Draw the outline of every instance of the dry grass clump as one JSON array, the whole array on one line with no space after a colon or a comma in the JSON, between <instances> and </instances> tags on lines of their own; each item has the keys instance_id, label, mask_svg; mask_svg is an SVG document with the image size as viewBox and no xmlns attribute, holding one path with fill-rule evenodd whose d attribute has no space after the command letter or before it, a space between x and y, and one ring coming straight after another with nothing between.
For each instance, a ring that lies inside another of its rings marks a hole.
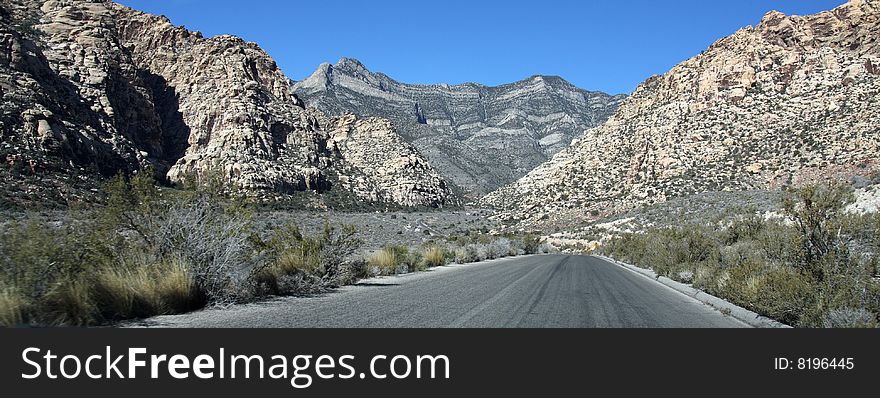
<instances>
[{"instance_id":1,"label":"dry grass clump","mask_svg":"<svg viewBox=\"0 0 880 398\"><path fill-rule=\"evenodd\" d=\"M435 267L442 266L446 265L446 257L447 257L445 249L438 246L428 246L424 251L422 257L424 263L426 267Z\"/></svg>"},{"instance_id":2,"label":"dry grass clump","mask_svg":"<svg viewBox=\"0 0 880 398\"><path fill-rule=\"evenodd\" d=\"M24 316L26 312L27 300L16 289L7 287L0 286L0 327L11 327L23 324L25 320Z\"/></svg>"},{"instance_id":3,"label":"dry grass clump","mask_svg":"<svg viewBox=\"0 0 880 398\"><path fill-rule=\"evenodd\" d=\"M152 266L141 266L133 269L117 268L110 268L102 270L95 276L92 287L92 296L103 319L111 320L146 317L158 314L182 313L200 305L200 295L197 289L189 266L181 260L162 261Z\"/></svg>"}]
</instances>

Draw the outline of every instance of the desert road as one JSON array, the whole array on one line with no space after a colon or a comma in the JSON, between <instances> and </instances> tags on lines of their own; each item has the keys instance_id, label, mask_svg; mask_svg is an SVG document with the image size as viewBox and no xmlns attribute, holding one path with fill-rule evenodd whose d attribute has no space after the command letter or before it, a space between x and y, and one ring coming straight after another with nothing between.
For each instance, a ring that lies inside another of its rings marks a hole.
<instances>
[{"instance_id":1,"label":"desert road","mask_svg":"<svg viewBox=\"0 0 880 398\"><path fill-rule=\"evenodd\" d=\"M155 317L129 326L182 327L559 327L746 327L746 325L695 300L639 275L596 257L565 255L535 255L502 259L465 265L451 265L424 272L392 277L375 278L319 296L279 298L261 303L234 306L224 309L210 309L187 314Z\"/></svg>"}]
</instances>

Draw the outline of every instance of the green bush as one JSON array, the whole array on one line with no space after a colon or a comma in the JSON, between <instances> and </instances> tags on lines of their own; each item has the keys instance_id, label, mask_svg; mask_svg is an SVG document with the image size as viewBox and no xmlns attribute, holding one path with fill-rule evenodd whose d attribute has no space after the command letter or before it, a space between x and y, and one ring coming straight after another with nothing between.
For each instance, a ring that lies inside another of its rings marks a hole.
<instances>
[{"instance_id":1,"label":"green bush","mask_svg":"<svg viewBox=\"0 0 880 398\"><path fill-rule=\"evenodd\" d=\"M354 227L346 226L340 229L334 228L325 223L323 234L316 236L304 236L296 225L290 224L273 229L268 240L263 240L255 236L250 237L253 243L265 253L269 260L264 266L256 268L251 277L252 283L255 287L257 295L271 294L276 295L310 293L316 292L350 282L358 273L353 262L350 258L353 253L360 245L360 241L354 237Z\"/></svg>"},{"instance_id":2,"label":"green bush","mask_svg":"<svg viewBox=\"0 0 880 398\"><path fill-rule=\"evenodd\" d=\"M729 245L739 241L754 239L758 234L762 232L766 223L757 215L748 215L740 217L735 217L731 224L726 228L726 232L724 235L724 242Z\"/></svg>"},{"instance_id":3,"label":"green bush","mask_svg":"<svg viewBox=\"0 0 880 398\"><path fill-rule=\"evenodd\" d=\"M803 244L800 236L794 228L784 225L777 221L766 221L764 226L758 234L754 238L755 242L759 248L762 255L764 255L770 263L780 265L797 266L803 257Z\"/></svg>"},{"instance_id":4,"label":"green bush","mask_svg":"<svg viewBox=\"0 0 880 398\"><path fill-rule=\"evenodd\" d=\"M778 268L767 271L762 277L753 304L756 311L784 323L792 325L798 325L803 316L806 309L815 305L816 289L812 280L791 268Z\"/></svg>"},{"instance_id":5,"label":"green bush","mask_svg":"<svg viewBox=\"0 0 880 398\"><path fill-rule=\"evenodd\" d=\"M540 241L540 237L532 234L525 234L522 238L524 254L535 254L539 253L541 243Z\"/></svg>"},{"instance_id":6,"label":"green bush","mask_svg":"<svg viewBox=\"0 0 880 398\"><path fill-rule=\"evenodd\" d=\"M830 184L828 185L810 185L795 189L788 190L783 198L783 208L801 236L804 257L800 265L804 267L811 272L817 281L822 282L825 276L824 270L819 265L823 257L831 255L833 251L841 247L838 231L840 216L844 208L855 200L852 187L840 184Z\"/></svg>"}]
</instances>

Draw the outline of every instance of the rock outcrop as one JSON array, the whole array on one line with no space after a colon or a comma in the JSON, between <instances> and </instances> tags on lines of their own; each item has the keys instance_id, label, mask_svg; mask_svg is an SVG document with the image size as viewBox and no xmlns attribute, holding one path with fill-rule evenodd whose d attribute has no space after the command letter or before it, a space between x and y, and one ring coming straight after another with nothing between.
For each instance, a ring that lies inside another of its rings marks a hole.
<instances>
[{"instance_id":1,"label":"rock outcrop","mask_svg":"<svg viewBox=\"0 0 880 398\"><path fill-rule=\"evenodd\" d=\"M582 90L556 76L534 76L525 80L496 87L489 87L477 84L448 85L444 84L422 85L400 83L383 74L369 71L357 60L344 58L334 65L323 64L307 79L294 83L294 90L306 103L330 114L354 113L358 115L383 117L391 120L397 129L425 155L439 172L463 189L472 197L476 197L517 179L567 146L586 129L602 124L616 109L623 97Z\"/></svg>"},{"instance_id":2,"label":"rock outcrop","mask_svg":"<svg viewBox=\"0 0 880 398\"><path fill-rule=\"evenodd\" d=\"M449 201L446 180L436 173L426 159L411 145L405 142L395 131L388 119L374 118L361 119L349 114L332 120L325 124L329 127L330 137L327 144L329 149L343 158L353 170L340 177L344 187L361 197L380 203L388 202L408 206L417 206L426 203L443 203Z\"/></svg>"},{"instance_id":3,"label":"rock outcrop","mask_svg":"<svg viewBox=\"0 0 880 398\"><path fill-rule=\"evenodd\" d=\"M1 156L18 171L12 175L30 174L43 178L63 178L76 175L87 181L153 164L168 181L177 182L194 173L220 172L231 182L256 194L282 194L306 190L323 191L355 186L341 181L359 180L356 194L363 199L407 206L442 206L456 201L447 185L413 146L401 139L388 123L376 120L346 121L361 130L384 135L384 139L360 138L339 141L340 120L306 108L292 92L289 81L270 56L253 43L228 35L207 38L171 24L168 18L150 15L104 0L61 0L39 1L3 0L0 4L4 16L0 31L0 93L3 97ZM25 184L25 178L17 178L17 185ZM376 164L388 165L377 171Z\"/></svg>"},{"instance_id":4,"label":"rock outcrop","mask_svg":"<svg viewBox=\"0 0 880 398\"><path fill-rule=\"evenodd\" d=\"M853 0L833 10L810 16L786 16L777 12L768 13L756 27L747 27L713 44L704 52L641 84L604 125L588 131L582 139L521 179L486 196L482 203L502 209L502 217L519 221L521 226L561 225L698 192L773 188L815 179L865 174L878 167L880 138L880 5L877 0Z\"/></svg>"}]
</instances>

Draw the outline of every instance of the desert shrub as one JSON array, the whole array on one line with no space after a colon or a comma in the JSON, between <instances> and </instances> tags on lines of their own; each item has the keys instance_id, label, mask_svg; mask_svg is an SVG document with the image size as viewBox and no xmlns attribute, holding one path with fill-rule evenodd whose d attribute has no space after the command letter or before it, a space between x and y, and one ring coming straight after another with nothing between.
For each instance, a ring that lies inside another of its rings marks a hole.
<instances>
[{"instance_id":1,"label":"desert shrub","mask_svg":"<svg viewBox=\"0 0 880 398\"><path fill-rule=\"evenodd\" d=\"M764 263L765 259L762 254L758 245L753 241L739 241L729 246L724 246L719 248L717 265L722 268L733 268L748 264Z\"/></svg>"},{"instance_id":2,"label":"desert shrub","mask_svg":"<svg viewBox=\"0 0 880 398\"><path fill-rule=\"evenodd\" d=\"M435 267L442 266L446 265L447 258L445 249L438 246L428 246L424 251L422 257L423 257L423 261L426 267Z\"/></svg>"},{"instance_id":3,"label":"desert shrub","mask_svg":"<svg viewBox=\"0 0 880 398\"><path fill-rule=\"evenodd\" d=\"M766 221L764 226L754 238L754 240L761 252L766 257L769 262L779 265L796 266L800 263L803 256L802 252L803 248L801 237L794 228L784 225L778 221Z\"/></svg>"},{"instance_id":4,"label":"desert shrub","mask_svg":"<svg viewBox=\"0 0 880 398\"><path fill-rule=\"evenodd\" d=\"M463 264L470 263L476 261L475 257L476 253L469 250L467 246L463 246L455 249L455 254L454 261L459 264Z\"/></svg>"},{"instance_id":5,"label":"desert shrub","mask_svg":"<svg viewBox=\"0 0 880 398\"><path fill-rule=\"evenodd\" d=\"M842 308L836 308L829 311L824 320L823 326L829 328L874 328L878 327L878 323L874 314L862 308L857 308L846 307Z\"/></svg>"},{"instance_id":6,"label":"desert shrub","mask_svg":"<svg viewBox=\"0 0 880 398\"><path fill-rule=\"evenodd\" d=\"M720 268L716 266L702 264L694 268L693 279L692 283L694 287L702 290L711 292L719 290L718 282L719 276L722 272Z\"/></svg>"},{"instance_id":7,"label":"desert shrub","mask_svg":"<svg viewBox=\"0 0 880 398\"><path fill-rule=\"evenodd\" d=\"M682 271L694 272L697 264L719 256L716 241L706 236L704 230L691 227L649 229L646 233L626 234L622 239L613 241L604 248L603 252L612 253L622 258L626 261L642 266L651 268L658 274L673 278Z\"/></svg>"},{"instance_id":8,"label":"desert shrub","mask_svg":"<svg viewBox=\"0 0 880 398\"><path fill-rule=\"evenodd\" d=\"M111 257L108 253L112 250L105 246L104 242L96 239L97 231L91 231L85 226L78 226L70 224L55 226L50 225L36 216L32 216L24 221L8 223L0 231L0 280L31 300L35 300L45 295L59 280L79 274L101 264L107 263Z\"/></svg>"},{"instance_id":9,"label":"desert shrub","mask_svg":"<svg viewBox=\"0 0 880 398\"><path fill-rule=\"evenodd\" d=\"M540 238L532 234L510 234L502 236L493 235L482 232L471 232L466 235L450 237L446 240L453 248L447 251L447 259L461 264L527 254L544 253L550 252L550 246L540 244Z\"/></svg>"},{"instance_id":10,"label":"desert shrub","mask_svg":"<svg viewBox=\"0 0 880 398\"><path fill-rule=\"evenodd\" d=\"M316 236L304 236L296 225L290 224L273 229L267 241L254 236L250 238L254 245L262 251L266 261L263 266L255 267L252 271L250 281L257 295L273 294L277 295L290 294L312 293L347 283L365 272L362 267L349 258L360 245L360 241L354 237L355 231L353 227L334 228L326 223L323 232Z\"/></svg>"},{"instance_id":11,"label":"desert shrub","mask_svg":"<svg viewBox=\"0 0 880 398\"><path fill-rule=\"evenodd\" d=\"M288 250L281 254L276 263L279 269L286 273L290 274L300 272L307 274L320 276L326 272L325 266L321 260L320 253L320 245L312 239L306 239L301 244L301 250Z\"/></svg>"},{"instance_id":12,"label":"desert shrub","mask_svg":"<svg viewBox=\"0 0 880 398\"><path fill-rule=\"evenodd\" d=\"M520 239L510 239L509 242L510 248L507 254L509 256L518 256L527 254L525 248L525 242Z\"/></svg>"},{"instance_id":13,"label":"desert shrub","mask_svg":"<svg viewBox=\"0 0 880 398\"><path fill-rule=\"evenodd\" d=\"M757 291L751 302L756 312L791 325L799 325L805 312L814 305L816 290L812 282L809 278L790 268L778 268L770 270L763 274L757 287Z\"/></svg>"},{"instance_id":14,"label":"desert shrub","mask_svg":"<svg viewBox=\"0 0 880 398\"><path fill-rule=\"evenodd\" d=\"M485 244L477 243L470 243L456 249L455 261L460 264L472 263L486 260L488 256L488 250Z\"/></svg>"},{"instance_id":15,"label":"desert shrub","mask_svg":"<svg viewBox=\"0 0 880 398\"><path fill-rule=\"evenodd\" d=\"M64 223L48 223L39 216L29 215L24 221L7 223L0 231L0 285L14 294L15 300L10 299L10 303L19 303L20 318L28 322L45 324L82 325L93 324L101 319L96 313L91 295L91 276L98 268L112 264L115 260L114 245L121 251L126 246L109 237L97 228L90 228L92 224L84 221L70 220Z\"/></svg>"},{"instance_id":16,"label":"desert shrub","mask_svg":"<svg viewBox=\"0 0 880 398\"><path fill-rule=\"evenodd\" d=\"M268 240L263 241L256 237L251 238L257 240L256 246L266 249L267 261L265 265L252 271L251 277L258 295L275 295L292 294L313 291L319 284L319 277L324 274L325 270L321 257L321 245L317 239L305 237L296 225L288 224L272 230Z\"/></svg>"},{"instance_id":17,"label":"desert shrub","mask_svg":"<svg viewBox=\"0 0 880 398\"><path fill-rule=\"evenodd\" d=\"M242 288L247 272L256 262L252 257L254 248L249 238L252 234L252 212L249 205L219 173L208 172L189 176L184 185L186 190L159 190L154 180L154 172L147 168L128 177L118 176L105 184L106 204L99 212L98 223L104 229L116 231L118 236L124 236L158 260L180 259L187 264L196 288L209 304L229 303L238 300L243 295Z\"/></svg>"},{"instance_id":18,"label":"desert shrub","mask_svg":"<svg viewBox=\"0 0 880 398\"><path fill-rule=\"evenodd\" d=\"M880 279L872 278L867 285L866 292L866 298L864 307L868 310L875 314L880 314Z\"/></svg>"},{"instance_id":19,"label":"desert shrub","mask_svg":"<svg viewBox=\"0 0 880 398\"><path fill-rule=\"evenodd\" d=\"M717 292L713 292L727 298L735 303L743 305L753 302L758 294L760 285L763 280L764 276L762 272L762 264L755 262L747 262L737 266L726 269L724 273L719 275L722 280L719 284Z\"/></svg>"},{"instance_id":20,"label":"desert shrub","mask_svg":"<svg viewBox=\"0 0 880 398\"><path fill-rule=\"evenodd\" d=\"M540 254L546 254L553 253L555 250L551 244L547 243L543 243L538 246L537 253Z\"/></svg>"},{"instance_id":21,"label":"desert shrub","mask_svg":"<svg viewBox=\"0 0 880 398\"><path fill-rule=\"evenodd\" d=\"M119 174L103 185L107 203L100 209L98 220L103 228L133 233L138 235L147 244L151 245L156 244L153 236L158 229L165 209L160 192L155 183L152 169L146 169L129 177Z\"/></svg>"},{"instance_id":22,"label":"desert shrub","mask_svg":"<svg viewBox=\"0 0 880 398\"><path fill-rule=\"evenodd\" d=\"M251 262L250 219L240 214L227 212L221 205L209 201L207 197L202 196L191 200L178 199L173 202L167 210L155 230L147 234L154 245L159 258L178 257L189 264L196 287L207 299L209 304L233 303L240 292L236 291L236 281L241 280Z\"/></svg>"},{"instance_id":23,"label":"desert shrub","mask_svg":"<svg viewBox=\"0 0 880 398\"><path fill-rule=\"evenodd\" d=\"M167 260L158 265L152 272L155 279L152 286L155 295L158 299L158 313L165 314L181 313L200 308L205 304L204 299L196 289L195 283L187 264L181 260Z\"/></svg>"},{"instance_id":24,"label":"desert shrub","mask_svg":"<svg viewBox=\"0 0 880 398\"><path fill-rule=\"evenodd\" d=\"M499 238L486 245L486 259L495 259L505 257L509 255L512 248L510 240L506 238Z\"/></svg>"},{"instance_id":25,"label":"desert shrub","mask_svg":"<svg viewBox=\"0 0 880 398\"><path fill-rule=\"evenodd\" d=\"M358 272L357 269L356 260L352 258L353 254L360 248L363 243L360 239L356 237L356 230L354 226L346 225L336 228L325 222L324 230L321 236L322 247L321 256L323 260L325 273L323 277L325 285L334 287L353 282L357 277Z\"/></svg>"},{"instance_id":26,"label":"desert shrub","mask_svg":"<svg viewBox=\"0 0 880 398\"><path fill-rule=\"evenodd\" d=\"M875 248L880 248L880 212L879 212L875 214L874 219L875 219L874 224L874 230Z\"/></svg>"},{"instance_id":27,"label":"desert shrub","mask_svg":"<svg viewBox=\"0 0 880 398\"><path fill-rule=\"evenodd\" d=\"M476 243L469 245L469 250L473 250L475 261L484 261L489 259L489 250L487 244L481 243Z\"/></svg>"},{"instance_id":28,"label":"desert shrub","mask_svg":"<svg viewBox=\"0 0 880 398\"><path fill-rule=\"evenodd\" d=\"M405 245L389 245L384 248L392 253L394 258L395 268L392 273L396 274L414 271L420 261L420 256L416 253L411 252L409 247Z\"/></svg>"},{"instance_id":29,"label":"desert shrub","mask_svg":"<svg viewBox=\"0 0 880 398\"><path fill-rule=\"evenodd\" d=\"M364 274L365 267L351 256L360 244L352 227L333 228L326 224L324 232L310 238L280 230L277 237L264 240L254 231L251 205L221 178L202 177L183 191L156 188L152 171L146 169L131 176L113 178L104 187L106 201L101 206L67 211L61 222L49 223L36 216L21 222L9 222L0 227L0 281L4 324L22 321L40 324L85 325L129 318L186 311L206 305L236 302L260 296L267 290L281 294L324 289L346 283Z\"/></svg>"},{"instance_id":30,"label":"desert shrub","mask_svg":"<svg viewBox=\"0 0 880 398\"><path fill-rule=\"evenodd\" d=\"M801 236L804 257L801 265L814 275L815 279L821 282L824 278L824 270L818 266L821 259L840 246L839 236L835 227L835 221L845 207L854 201L854 195L851 187L840 184L831 184L827 185L811 185L789 190L783 198L783 208Z\"/></svg>"},{"instance_id":31,"label":"desert shrub","mask_svg":"<svg viewBox=\"0 0 880 398\"><path fill-rule=\"evenodd\" d=\"M157 298L153 289L151 289L152 282L144 269L131 270L116 268L109 268L98 273L92 287L96 308L104 319L124 319L136 317L143 317L157 313Z\"/></svg>"},{"instance_id":32,"label":"desert shrub","mask_svg":"<svg viewBox=\"0 0 880 398\"><path fill-rule=\"evenodd\" d=\"M427 270L428 266L424 259L424 255L422 251L414 250L409 252L404 263L406 268L404 272L419 272Z\"/></svg>"},{"instance_id":33,"label":"desert shrub","mask_svg":"<svg viewBox=\"0 0 880 398\"><path fill-rule=\"evenodd\" d=\"M448 264L454 262L456 258L457 254L457 248L454 248L456 247L449 245L447 245L442 247L445 259L445 263Z\"/></svg>"},{"instance_id":34,"label":"desert shrub","mask_svg":"<svg viewBox=\"0 0 880 398\"><path fill-rule=\"evenodd\" d=\"M538 236L531 234L527 234L522 237L523 248L524 254L535 254L540 253L541 244L540 239Z\"/></svg>"},{"instance_id":35,"label":"desert shrub","mask_svg":"<svg viewBox=\"0 0 880 398\"><path fill-rule=\"evenodd\" d=\"M373 271L368 263L366 258L358 257L350 260L348 264L349 273L349 280L345 282L346 284L355 282L359 279L367 278L375 276L377 273L373 272Z\"/></svg>"},{"instance_id":36,"label":"desert shrub","mask_svg":"<svg viewBox=\"0 0 880 398\"><path fill-rule=\"evenodd\" d=\"M726 229L723 238L725 244L730 245L740 241L751 240L763 230L765 223L759 216L752 214L735 218Z\"/></svg>"}]
</instances>

